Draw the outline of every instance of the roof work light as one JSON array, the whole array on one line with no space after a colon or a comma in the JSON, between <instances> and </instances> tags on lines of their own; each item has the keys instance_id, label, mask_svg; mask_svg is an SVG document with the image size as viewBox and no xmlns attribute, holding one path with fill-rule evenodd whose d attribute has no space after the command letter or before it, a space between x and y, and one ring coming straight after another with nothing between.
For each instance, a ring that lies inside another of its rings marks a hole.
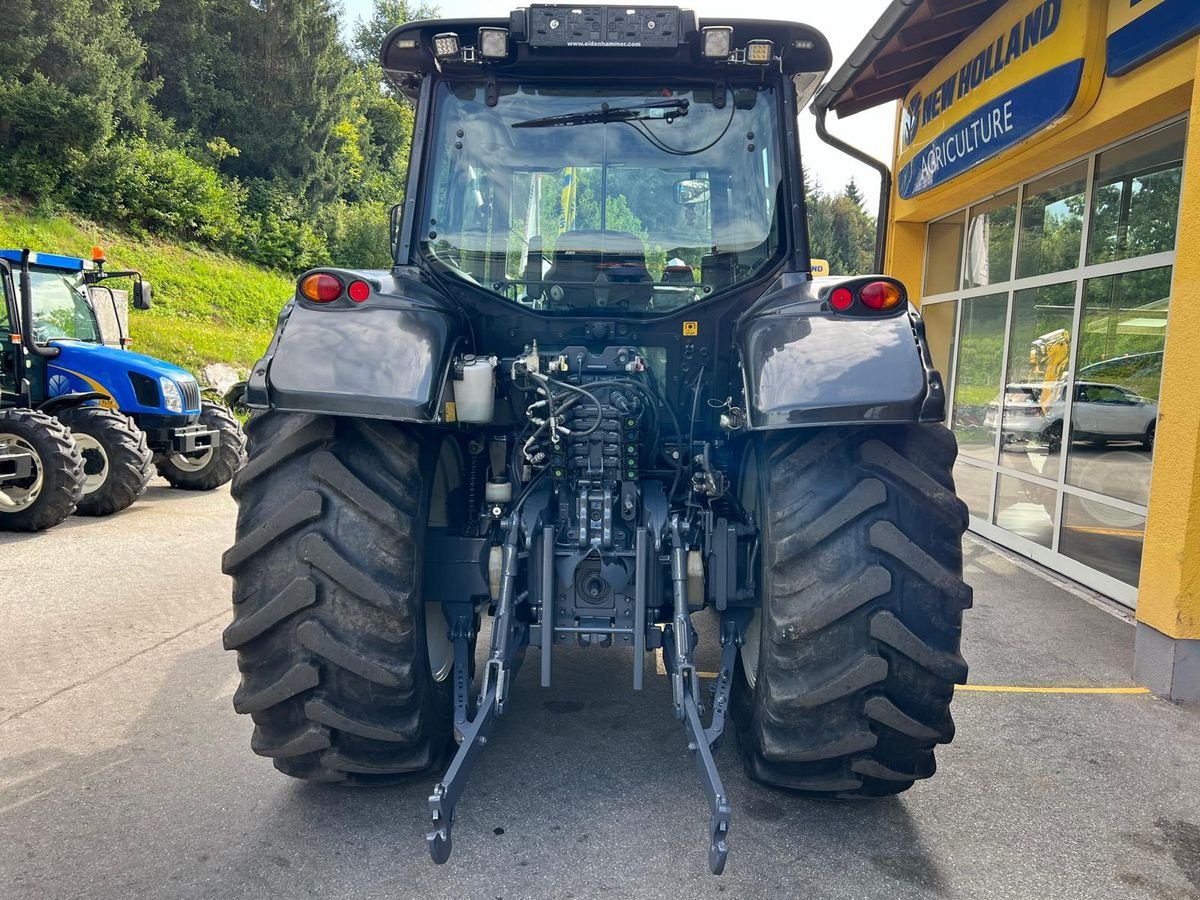
<instances>
[{"instance_id":1,"label":"roof work light","mask_svg":"<svg viewBox=\"0 0 1200 900\"><path fill-rule=\"evenodd\" d=\"M732 47L732 34L733 30L731 26L710 26L702 29L702 53L705 58L714 59L726 59L731 55Z\"/></svg>"},{"instance_id":2,"label":"roof work light","mask_svg":"<svg viewBox=\"0 0 1200 900\"><path fill-rule=\"evenodd\" d=\"M493 59L505 58L508 54L508 30L503 28L487 27L479 27L478 32L478 41L481 57Z\"/></svg>"},{"instance_id":3,"label":"roof work light","mask_svg":"<svg viewBox=\"0 0 1200 900\"><path fill-rule=\"evenodd\" d=\"M746 52L746 59L747 63L760 65L770 63L773 55L773 44L771 40L752 40L748 42Z\"/></svg>"},{"instance_id":4,"label":"roof work light","mask_svg":"<svg viewBox=\"0 0 1200 900\"><path fill-rule=\"evenodd\" d=\"M434 54L438 59L453 57L459 53L459 39L457 33L447 32L435 35L433 39L434 49Z\"/></svg>"}]
</instances>

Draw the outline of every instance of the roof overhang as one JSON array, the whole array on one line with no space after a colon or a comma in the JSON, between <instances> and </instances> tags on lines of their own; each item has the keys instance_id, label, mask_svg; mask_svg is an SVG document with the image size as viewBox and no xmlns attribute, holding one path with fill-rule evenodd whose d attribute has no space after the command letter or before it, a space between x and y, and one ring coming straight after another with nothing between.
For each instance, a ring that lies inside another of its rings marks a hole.
<instances>
[{"instance_id":1,"label":"roof overhang","mask_svg":"<svg viewBox=\"0 0 1200 900\"><path fill-rule=\"evenodd\" d=\"M889 102L904 98L919 80L1003 5L1004 0L893 0L857 47L816 96L813 106L832 110L843 117Z\"/></svg>"}]
</instances>

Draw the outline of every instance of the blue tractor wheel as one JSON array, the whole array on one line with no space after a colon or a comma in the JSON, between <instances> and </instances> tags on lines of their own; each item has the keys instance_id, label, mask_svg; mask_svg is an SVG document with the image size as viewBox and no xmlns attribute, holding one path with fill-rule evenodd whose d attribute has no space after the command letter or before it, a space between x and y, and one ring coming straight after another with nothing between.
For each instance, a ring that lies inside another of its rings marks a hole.
<instances>
[{"instance_id":1,"label":"blue tractor wheel","mask_svg":"<svg viewBox=\"0 0 1200 900\"><path fill-rule=\"evenodd\" d=\"M57 418L71 430L84 459L84 490L76 511L78 515L101 516L113 514L128 507L141 496L153 474L152 457L144 435L130 418L116 411L96 406L77 406L60 411Z\"/></svg>"}]
</instances>

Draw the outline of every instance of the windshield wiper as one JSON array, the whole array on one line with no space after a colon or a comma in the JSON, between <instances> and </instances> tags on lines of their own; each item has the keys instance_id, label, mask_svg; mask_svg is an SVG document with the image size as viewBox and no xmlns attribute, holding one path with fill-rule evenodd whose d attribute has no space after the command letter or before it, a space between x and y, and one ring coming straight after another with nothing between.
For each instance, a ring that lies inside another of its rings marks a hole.
<instances>
[{"instance_id":1,"label":"windshield wiper","mask_svg":"<svg viewBox=\"0 0 1200 900\"><path fill-rule=\"evenodd\" d=\"M511 128L533 128L581 125L612 122L624 122L661 119L669 122L688 114L689 100L681 98L674 99L628 107L613 107L603 104L600 109L582 112L570 113L528 120L512 123Z\"/></svg>"}]
</instances>

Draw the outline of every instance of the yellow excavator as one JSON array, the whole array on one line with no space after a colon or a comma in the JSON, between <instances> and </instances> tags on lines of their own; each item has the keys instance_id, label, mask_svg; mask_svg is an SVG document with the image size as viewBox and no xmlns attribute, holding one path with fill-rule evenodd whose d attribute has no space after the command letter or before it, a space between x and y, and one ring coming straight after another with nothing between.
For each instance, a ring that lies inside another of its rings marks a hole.
<instances>
[{"instance_id":1,"label":"yellow excavator","mask_svg":"<svg viewBox=\"0 0 1200 900\"><path fill-rule=\"evenodd\" d=\"M1059 329L1035 338L1031 343L1029 358L1032 381L1040 380L1042 384L1039 401L1044 413L1049 411L1049 407L1054 401L1057 388L1069 361L1071 340L1070 332L1065 329Z\"/></svg>"}]
</instances>

